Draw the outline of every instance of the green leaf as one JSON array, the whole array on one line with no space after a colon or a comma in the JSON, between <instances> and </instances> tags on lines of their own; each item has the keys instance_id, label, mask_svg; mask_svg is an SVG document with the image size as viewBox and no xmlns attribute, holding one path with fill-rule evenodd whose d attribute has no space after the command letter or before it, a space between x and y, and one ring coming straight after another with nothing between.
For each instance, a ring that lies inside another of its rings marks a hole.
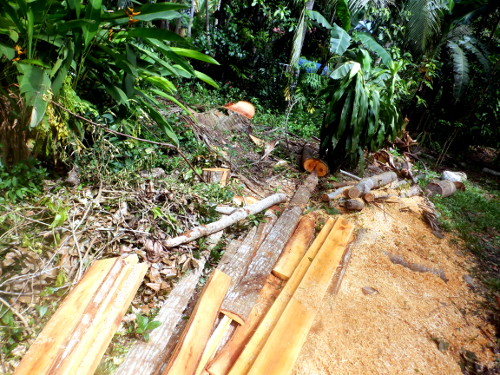
<instances>
[{"instance_id":1,"label":"green leaf","mask_svg":"<svg viewBox=\"0 0 500 375\"><path fill-rule=\"evenodd\" d=\"M67 218L67 212L62 211L62 212L56 214L53 221L49 227L52 228L52 229L62 225L66 220Z\"/></svg>"},{"instance_id":2,"label":"green leaf","mask_svg":"<svg viewBox=\"0 0 500 375\"><path fill-rule=\"evenodd\" d=\"M176 92L176 88L174 84L166 78L158 76L148 76L150 77L146 77L146 80L154 85L159 88L164 90L165 91L172 93Z\"/></svg>"},{"instance_id":3,"label":"green leaf","mask_svg":"<svg viewBox=\"0 0 500 375\"><path fill-rule=\"evenodd\" d=\"M454 96L457 101L461 98L467 87L469 82L469 65L467 57L464 52L455 42L449 41L447 44L450 49L453 59L454 82L453 91Z\"/></svg>"},{"instance_id":4,"label":"green leaf","mask_svg":"<svg viewBox=\"0 0 500 375\"><path fill-rule=\"evenodd\" d=\"M370 34L364 33L355 33L354 38L358 40L363 44L365 48L373 52L379 56L387 67L390 67L393 61L392 58L385 48L384 48L378 43L375 40Z\"/></svg>"},{"instance_id":5,"label":"green leaf","mask_svg":"<svg viewBox=\"0 0 500 375\"><path fill-rule=\"evenodd\" d=\"M201 72L195 70L195 76L199 79L214 87L218 89L220 88L219 86L212 78L205 74Z\"/></svg>"},{"instance_id":6,"label":"green leaf","mask_svg":"<svg viewBox=\"0 0 500 375\"><path fill-rule=\"evenodd\" d=\"M173 41L182 42L183 38L177 34L171 31L165 29L155 28L133 28L126 31L125 34L128 37L135 37L145 39L152 39Z\"/></svg>"},{"instance_id":7,"label":"green leaf","mask_svg":"<svg viewBox=\"0 0 500 375\"><path fill-rule=\"evenodd\" d=\"M171 101L177 105L181 108L196 122L196 119L191 111L188 110L188 108L174 97L165 93L162 91L154 89L150 90L156 95L157 95Z\"/></svg>"},{"instance_id":8,"label":"green leaf","mask_svg":"<svg viewBox=\"0 0 500 375\"><path fill-rule=\"evenodd\" d=\"M151 331L161 326L162 322L158 321L154 320L156 321L152 321L147 324L147 330L150 331Z\"/></svg>"},{"instance_id":9,"label":"green leaf","mask_svg":"<svg viewBox=\"0 0 500 375\"><path fill-rule=\"evenodd\" d=\"M25 97L27 106L32 107L32 111L29 126L31 129L40 123L44 116L48 104L51 84L47 70L37 66L22 64L17 64L19 70L21 74L18 77L19 86L21 94Z\"/></svg>"},{"instance_id":10,"label":"green leaf","mask_svg":"<svg viewBox=\"0 0 500 375\"><path fill-rule=\"evenodd\" d=\"M337 1L336 10L336 14L337 16L340 20L343 26L344 30L349 31L351 27L351 15L349 9L348 0L339 0Z\"/></svg>"},{"instance_id":11,"label":"green leaf","mask_svg":"<svg viewBox=\"0 0 500 375\"><path fill-rule=\"evenodd\" d=\"M329 77L336 80L345 78L350 72L352 70L353 66L355 63L350 61L343 64L332 72Z\"/></svg>"},{"instance_id":12,"label":"green leaf","mask_svg":"<svg viewBox=\"0 0 500 375\"><path fill-rule=\"evenodd\" d=\"M178 147L179 145L179 141L175 133L168 122L165 119L152 105L145 100L142 100L141 102L143 110L162 128L164 132L174 145ZM147 99L149 97L143 93ZM148 99L152 100L151 98Z\"/></svg>"},{"instance_id":13,"label":"green leaf","mask_svg":"<svg viewBox=\"0 0 500 375\"><path fill-rule=\"evenodd\" d=\"M342 56L347 49L350 45L351 38L347 32L336 24L334 24L331 31L330 46L330 52L337 55Z\"/></svg>"},{"instance_id":14,"label":"green leaf","mask_svg":"<svg viewBox=\"0 0 500 375\"><path fill-rule=\"evenodd\" d=\"M5 56L8 60L12 60L15 56L15 49L10 46L3 43L0 43L0 57Z\"/></svg>"},{"instance_id":15,"label":"green leaf","mask_svg":"<svg viewBox=\"0 0 500 375\"><path fill-rule=\"evenodd\" d=\"M77 18L81 17L80 16L81 10L81 0L69 0L67 1L70 9L75 10Z\"/></svg>"},{"instance_id":16,"label":"green leaf","mask_svg":"<svg viewBox=\"0 0 500 375\"><path fill-rule=\"evenodd\" d=\"M86 11L85 18L90 21L90 25L83 25L84 44L87 48L93 40L98 31L101 20L102 0L89 0L89 1L86 7Z\"/></svg>"},{"instance_id":17,"label":"green leaf","mask_svg":"<svg viewBox=\"0 0 500 375\"><path fill-rule=\"evenodd\" d=\"M332 29L332 26L326 19L322 14L317 11L311 10L306 10L306 15L312 20L316 22L325 28L329 30Z\"/></svg>"},{"instance_id":18,"label":"green leaf","mask_svg":"<svg viewBox=\"0 0 500 375\"><path fill-rule=\"evenodd\" d=\"M170 47L170 50L178 55L186 57L195 59L209 63L213 64L220 65L215 59L210 56L194 50L182 48L174 47Z\"/></svg>"}]
</instances>

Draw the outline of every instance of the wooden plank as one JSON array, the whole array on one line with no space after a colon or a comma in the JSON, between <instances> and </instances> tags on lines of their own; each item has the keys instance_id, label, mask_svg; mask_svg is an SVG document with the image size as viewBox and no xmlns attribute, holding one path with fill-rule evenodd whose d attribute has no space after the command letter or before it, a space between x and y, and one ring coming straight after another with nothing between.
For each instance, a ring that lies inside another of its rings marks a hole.
<instances>
[{"instance_id":1,"label":"wooden plank","mask_svg":"<svg viewBox=\"0 0 500 375\"><path fill-rule=\"evenodd\" d=\"M289 204L278 219L272 230L268 235L257 251L249 266L245 275L237 286L228 295L224 301L221 311L235 320L239 322L244 322L248 317L268 276L271 272L280 254L289 238L295 229L297 225L303 210L308 202L311 195L318 182L317 174L314 171L297 190Z\"/></svg>"},{"instance_id":2,"label":"wooden plank","mask_svg":"<svg viewBox=\"0 0 500 375\"><path fill-rule=\"evenodd\" d=\"M99 289L112 268L118 260L118 258L100 260L94 262L77 285L64 300L37 338L23 358L20 364L16 369L15 374L20 375L42 374L47 373L53 362L66 345L70 335L77 325L87 306Z\"/></svg>"},{"instance_id":3,"label":"wooden plank","mask_svg":"<svg viewBox=\"0 0 500 375\"><path fill-rule=\"evenodd\" d=\"M205 372L205 368L210 360L213 358L220 344L224 337L232 322L232 319L224 315L223 315L217 327L212 334L206 346L197 369L194 375L201 375Z\"/></svg>"},{"instance_id":4,"label":"wooden plank","mask_svg":"<svg viewBox=\"0 0 500 375\"><path fill-rule=\"evenodd\" d=\"M341 260L352 235L354 226L343 218L339 218L335 229L330 234L314 259L273 330L247 375L286 375L291 373L316 315L317 311L321 309L322 300L327 290L331 280Z\"/></svg>"},{"instance_id":5,"label":"wooden plank","mask_svg":"<svg viewBox=\"0 0 500 375\"><path fill-rule=\"evenodd\" d=\"M321 231L311 245L290 278L284 286L278 297L269 310L249 340L229 372L230 375L246 374L269 336L272 330L285 308L319 250L335 226L335 219L329 218Z\"/></svg>"},{"instance_id":6,"label":"wooden plank","mask_svg":"<svg viewBox=\"0 0 500 375\"><path fill-rule=\"evenodd\" d=\"M208 341L222 301L228 290L231 281L230 277L219 270L215 269L207 283L199 299L184 331L165 370L163 371L163 375L187 375L194 374L197 368L206 345Z\"/></svg>"},{"instance_id":7,"label":"wooden plank","mask_svg":"<svg viewBox=\"0 0 500 375\"><path fill-rule=\"evenodd\" d=\"M273 275L269 275L256 303L251 312L248 318L243 325L238 326L228 342L208 366L208 372L212 375L223 375L227 374L230 368L242 351L249 339L252 335L264 316L278 296L283 286L283 281Z\"/></svg>"},{"instance_id":8,"label":"wooden plank","mask_svg":"<svg viewBox=\"0 0 500 375\"><path fill-rule=\"evenodd\" d=\"M297 227L287 243L278 261L273 269L272 273L283 280L288 280L309 246L314 235L315 221L315 216L310 214L302 217Z\"/></svg>"}]
</instances>

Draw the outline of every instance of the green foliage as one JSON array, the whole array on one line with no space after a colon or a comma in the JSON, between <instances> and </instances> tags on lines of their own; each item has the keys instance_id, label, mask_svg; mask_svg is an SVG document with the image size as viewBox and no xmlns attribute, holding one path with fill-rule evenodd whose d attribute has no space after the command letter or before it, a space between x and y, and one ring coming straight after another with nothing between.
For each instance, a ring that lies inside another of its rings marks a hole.
<instances>
[{"instance_id":1,"label":"green foliage","mask_svg":"<svg viewBox=\"0 0 500 375\"><path fill-rule=\"evenodd\" d=\"M3 356L7 356L11 354L12 350L16 348L18 344L24 337L24 328L20 327L17 322L12 311L2 304L0 307L0 324L2 327L0 330L0 339L2 343L1 351Z\"/></svg>"},{"instance_id":2,"label":"green foliage","mask_svg":"<svg viewBox=\"0 0 500 375\"><path fill-rule=\"evenodd\" d=\"M47 178L47 170L43 167L42 167L40 162L34 159L29 159L25 161L18 163L13 166L9 167L0 162L0 203L12 202L13 203L33 197L42 193L42 183L45 178Z\"/></svg>"},{"instance_id":3,"label":"green foliage","mask_svg":"<svg viewBox=\"0 0 500 375\"><path fill-rule=\"evenodd\" d=\"M85 5L79 2L48 2L41 0L30 1L29 5L24 1L5 1L0 11L0 41L4 57L1 61L3 72L1 79L3 88L19 83L18 94L24 99L26 106L20 107L19 111L26 111L26 124L40 135L49 133L42 123L47 116L50 100L60 101L65 94L60 92L64 82L69 78L71 87L83 98L100 107L113 108L116 113L131 112L137 116L146 114L156 122L173 144L178 145L177 136L157 111L158 103L153 95L160 95L175 102L176 82L183 78L197 78L217 87L217 83L209 77L193 68L186 58L216 64L215 59L183 46L184 41L180 36L168 30L153 27L151 21L162 19L176 19L181 15L176 11L185 7L180 4L160 3L142 5L136 9L128 8L117 10L106 9L101 0L90 1ZM3 91L4 98L10 97L8 92ZM13 53L18 56L12 60ZM182 45L177 48L173 43Z\"/></svg>"},{"instance_id":4,"label":"green foliage","mask_svg":"<svg viewBox=\"0 0 500 375\"><path fill-rule=\"evenodd\" d=\"M162 323L159 321L151 320L147 317L140 314L136 314L136 320L134 326L130 326L128 332L136 335L142 337L144 341L149 341L149 335L154 329L159 327Z\"/></svg>"}]
</instances>

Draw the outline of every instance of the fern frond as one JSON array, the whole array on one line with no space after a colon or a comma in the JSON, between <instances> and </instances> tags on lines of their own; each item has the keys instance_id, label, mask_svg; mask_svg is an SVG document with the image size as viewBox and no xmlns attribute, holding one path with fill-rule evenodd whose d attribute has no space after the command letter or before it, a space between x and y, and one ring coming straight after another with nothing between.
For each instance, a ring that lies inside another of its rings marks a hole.
<instances>
[{"instance_id":1,"label":"fern frond","mask_svg":"<svg viewBox=\"0 0 500 375\"><path fill-rule=\"evenodd\" d=\"M447 44L450 50L453 60L454 81L453 90L453 95L457 101L461 98L467 87L470 79L469 76L469 64L468 59L465 53L461 47L453 41L449 41Z\"/></svg>"}]
</instances>

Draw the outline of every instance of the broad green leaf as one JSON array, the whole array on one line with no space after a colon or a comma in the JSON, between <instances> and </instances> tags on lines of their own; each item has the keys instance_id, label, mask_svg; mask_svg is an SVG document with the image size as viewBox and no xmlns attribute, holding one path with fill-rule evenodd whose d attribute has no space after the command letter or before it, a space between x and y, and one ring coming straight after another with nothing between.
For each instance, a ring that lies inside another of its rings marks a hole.
<instances>
[{"instance_id":1,"label":"broad green leaf","mask_svg":"<svg viewBox=\"0 0 500 375\"><path fill-rule=\"evenodd\" d=\"M336 80L345 78L350 72L352 69L354 64L358 64L357 63L351 62L346 62L332 72L329 77Z\"/></svg>"},{"instance_id":2,"label":"broad green leaf","mask_svg":"<svg viewBox=\"0 0 500 375\"><path fill-rule=\"evenodd\" d=\"M52 70L50 76L52 80L52 91L56 96L59 92L59 91L62 86L64 81L68 75L68 73L74 60L74 44L72 40L68 40L67 45L65 49L63 49L63 56L59 58Z\"/></svg>"},{"instance_id":3,"label":"broad green leaf","mask_svg":"<svg viewBox=\"0 0 500 375\"><path fill-rule=\"evenodd\" d=\"M348 1L349 0L339 0L337 1L336 10L336 14L337 16L340 20L343 26L343 30L349 31L351 27L351 15L349 10Z\"/></svg>"},{"instance_id":4,"label":"broad green leaf","mask_svg":"<svg viewBox=\"0 0 500 375\"><path fill-rule=\"evenodd\" d=\"M176 92L176 88L174 84L166 78L158 76L148 76L150 77L146 77L146 80L162 90L172 93Z\"/></svg>"},{"instance_id":5,"label":"broad green leaf","mask_svg":"<svg viewBox=\"0 0 500 375\"><path fill-rule=\"evenodd\" d=\"M334 24L331 31L330 46L330 52L337 55L342 56L347 49L350 45L351 38L347 32L336 24Z\"/></svg>"},{"instance_id":6,"label":"broad green leaf","mask_svg":"<svg viewBox=\"0 0 500 375\"><path fill-rule=\"evenodd\" d=\"M349 79L351 79L357 74L361 71L361 65L359 63L355 62L354 61L351 69L349 73Z\"/></svg>"},{"instance_id":7,"label":"broad green leaf","mask_svg":"<svg viewBox=\"0 0 500 375\"><path fill-rule=\"evenodd\" d=\"M170 50L177 54L178 55L186 57L195 59L209 63L213 64L220 65L215 59L210 56L194 50L182 48L174 47L170 47Z\"/></svg>"},{"instance_id":8,"label":"broad green leaf","mask_svg":"<svg viewBox=\"0 0 500 375\"><path fill-rule=\"evenodd\" d=\"M379 56L384 64L388 67L390 67L393 61L392 58L385 48L384 48L378 43L375 40L370 34L364 33L355 33L354 38L358 40L363 44L365 48L373 52Z\"/></svg>"},{"instance_id":9,"label":"broad green leaf","mask_svg":"<svg viewBox=\"0 0 500 375\"><path fill-rule=\"evenodd\" d=\"M89 0L89 1L86 7L86 11L85 18L90 21L90 25L83 25L84 44L86 48L90 45L98 31L101 20L102 0Z\"/></svg>"},{"instance_id":10,"label":"broad green leaf","mask_svg":"<svg viewBox=\"0 0 500 375\"><path fill-rule=\"evenodd\" d=\"M175 133L168 122L165 119L162 114L161 114L149 103L145 99L140 103L142 103L142 107L147 114L162 128L164 132L174 145L178 147L179 145L179 141Z\"/></svg>"},{"instance_id":11,"label":"broad green leaf","mask_svg":"<svg viewBox=\"0 0 500 375\"><path fill-rule=\"evenodd\" d=\"M44 116L50 97L50 91L49 93L51 82L47 70L37 66L22 64L17 64L19 70L21 74L18 77L20 93L25 97L26 103L28 106L32 107L32 111L29 125L31 129L40 123Z\"/></svg>"},{"instance_id":12,"label":"broad green leaf","mask_svg":"<svg viewBox=\"0 0 500 375\"><path fill-rule=\"evenodd\" d=\"M3 43L0 43L0 59L3 55L4 56L9 60L12 60L15 56L15 52L14 48Z\"/></svg>"},{"instance_id":13,"label":"broad green leaf","mask_svg":"<svg viewBox=\"0 0 500 375\"><path fill-rule=\"evenodd\" d=\"M332 26L326 19L322 14L317 11L311 10L306 10L306 13L308 17L312 20L316 22L325 28L329 30L332 29Z\"/></svg>"},{"instance_id":14,"label":"broad green leaf","mask_svg":"<svg viewBox=\"0 0 500 375\"><path fill-rule=\"evenodd\" d=\"M187 107L174 97L162 91L155 89L150 90L155 94L166 99L170 100L181 108L195 121L196 121L196 119L192 113L193 112L189 111Z\"/></svg>"},{"instance_id":15,"label":"broad green leaf","mask_svg":"<svg viewBox=\"0 0 500 375\"><path fill-rule=\"evenodd\" d=\"M214 87L218 89L220 88L219 86L212 78L205 74L201 72L195 70L195 76L199 79Z\"/></svg>"},{"instance_id":16,"label":"broad green leaf","mask_svg":"<svg viewBox=\"0 0 500 375\"><path fill-rule=\"evenodd\" d=\"M81 0L69 0L67 1L70 8L70 9L75 10L75 12L78 19L80 17L81 9Z\"/></svg>"},{"instance_id":17,"label":"broad green leaf","mask_svg":"<svg viewBox=\"0 0 500 375\"><path fill-rule=\"evenodd\" d=\"M173 41L182 42L183 38L177 34L171 31L165 29L155 28L133 28L126 31L125 34L129 37L135 37L145 39L152 39Z\"/></svg>"}]
</instances>

